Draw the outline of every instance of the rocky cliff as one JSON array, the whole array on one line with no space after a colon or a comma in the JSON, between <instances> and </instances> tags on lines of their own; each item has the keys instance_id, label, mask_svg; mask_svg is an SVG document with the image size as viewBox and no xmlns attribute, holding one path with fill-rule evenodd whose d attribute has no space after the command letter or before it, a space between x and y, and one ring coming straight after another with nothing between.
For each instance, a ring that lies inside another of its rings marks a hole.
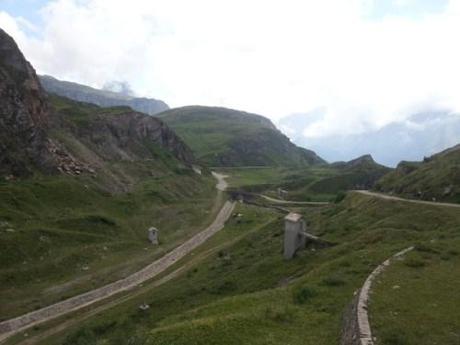
<instances>
[{"instance_id":1,"label":"rocky cliff","mask_svg":"<svg viewBox=\"0 0 460 345\"><path fill-rule=\"evenodd\" d=\"M55 156L49 149L50 142L46 132L49 125L49 117L48 106L45 95L33 68L25 58L12 38L0 28L0 175L22 175L31 173L31 166L35 165L44 170L49 171L55 169Z\"/></svg>"},{"instance_id":2,"label":"rocky cliff","mask_svg":"<svg viewBox=\"0 0 460 345\"><path fill-rule=\"evenodd\" d=\"M82 102L91 103L103 107L124 106L128 106L135 110L149 115L153 115L166 110L169 109L168 105L163 101L150 98L140 98L128 96L120 93L104 90L97 89L76 83L59 80L50 76L40 76L40 81L47 92Z\"/></svg>"},{"instance_id":3,"label":"rocky cliff","mask_svg":"<svg viewBox=\"0 0 460 345\"><path fill-rule=\"evenodd\" d=\"M79 175L85 172L97 174L98 170L105 170L106 175L114 176L121 172L111 171L114 161L146 161L153 169L152 162L159 161L163 170L181 166L190 167L193 161L193 153L173 131L159 119L136 112L128 107L102 108L92 105L73 101L56 96L47 97L33 68L26 60L13 39L0 28L0 175L9 179L39 172L48 174L60 172L75 175Z\"/></svg>"}]
</instances>

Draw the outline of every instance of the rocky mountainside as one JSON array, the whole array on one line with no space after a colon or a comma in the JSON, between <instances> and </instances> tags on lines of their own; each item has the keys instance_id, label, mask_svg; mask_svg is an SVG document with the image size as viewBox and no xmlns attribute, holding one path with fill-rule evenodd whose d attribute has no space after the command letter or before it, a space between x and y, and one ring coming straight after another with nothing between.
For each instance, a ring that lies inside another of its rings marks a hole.
<instances>
[{"instance_id":1,"label":"rocky mountainside","mask_svg":"<svg viewBox=\"0 0 460 345\"><path fill-rule=\"evenodd\" d=\"M167 111L157 115L177 132L192 149L199 160L212 166L306 166L326 163L312 151L296 146L274 126L272 122L263 116L225 108L197 106L188 106Z\"/></svg>"},{"instance_id":2,"label":"rocky mountainside","mask_svg":"<svg viewBox=\"0 0 460 345\"><path fill-rule=\"evenodd\" d=\"M0 29L0 155L0 175L23 175L31 172L30 167L34 165L45 171L50 171L56 169L56 157L51 148L52 144L46 132L49 126L49 109L46 97L33 68L25 59L13 39Z\"/></svg>"},{"instance_id":3,"label":"rocky mountainside","mask_svg":"<svg viewBox=\"0 0 460 345\"><path fill-rule=\"evenodd\" d=\"M381 178L376 185L376 189L383 192L402 195L407 197L428 200L440 200L456 202L460 202L460 145L455 146L430 157L425 158L423 162L410 162L404 161L398 164L397 169Z\"/></svg>"},{"instance_id":4,"label":"rocky mountainside","mask_svg":"<svg viewBox=\"0 0 460 345\"><path fill-rule=\"evenodd\" d=\"M76 83L59 80L50 76L39 76L40 80L44 88L48 92L82 102L91 103L103 107L124 106L128 106L135 110L146 114L153 115L166 110L169 109L168 105L163 101L150 98L138 98L111 91L97 89Z\"/></svg>"},{"instance_id":5,"label":"rocky mountainside","mask_svg":"<svg viewBox=\"0 0 460 345\"><path fill-rule=\"evenodd\" d=\"M62 172L75 175L85 172L96 174L100 171L117 181L128 180L126 173L119 169L113 169L113 165L123 161L131 162L140 161L159 162L168 169L179 166L190 167L193 160L192 152L173 131L159 119L136 112L127 107L115 108L103 108L73 101L55 96L49 98L43 90L32 66L28 63L11 37L3 31L0 31L0 115L0 173L8 178L29 175L35 172L48 173Z\"/></svg>"}]
</instances>

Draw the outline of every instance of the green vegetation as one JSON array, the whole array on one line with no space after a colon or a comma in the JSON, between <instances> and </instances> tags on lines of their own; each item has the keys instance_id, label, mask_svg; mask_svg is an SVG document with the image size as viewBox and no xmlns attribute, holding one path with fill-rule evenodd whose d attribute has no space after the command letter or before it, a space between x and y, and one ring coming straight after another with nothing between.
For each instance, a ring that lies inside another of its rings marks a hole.
<instances>
[{"instance_id":1,"label":"green vegetation","mask_svg":"<svg viewBox=\"0 0 460 345\"><path fill-rule=\"evenodd\" d=\"M365 156L347 163L336 163L328 165L315 166L300 168L278 167L263 167L219 168L219 170L229 175L229 181L232 188L241 189L250 192L259 192L276 198L278 187L288 192L286 198L290 200L303 201L335 201L344 196L344 191L355 189L370 189L378 179L391 170L374 162L370 156Z\"/></svg>"},{"instance_id":2,"label":"green vegetation","mask_svg":"<svg viewBox=\"0 0 460 345\"><path fill-rule=\"evenodd\" d=\"M157 115L163 120L182 137L185 142L190 146L199 160L205 164L213 166L304 166L321 164L325 162L313 152L296 146L267 119L259 115L229 109L213 107L191 106L166 111Z\"/></svg>"},{"instance_id":3,"label":"green vegetation","mask_svg":"<svg viewBox=\"0 0 460 345\"><path fill-rule=\"evenodd\" d=\"M395 171L383 177L376 185L376 190L398 194L406 197L419 199L445 201L449 202L460 203L460 145L457 146L425 159L424 162L401 162Z\"/></svg>"},{"instance_id":4,"label":"green vegetation","mask_svg":"<svg viewBox=\"0 0 460 345\"><path fill-rule=\"evenodd\" d=\"M384 200L352 193L339 203L325 208L306 208L302 210L309 222L310 231L337 245L327 248L310 247L300 252L294 260L286 261L282 259L282 215L268 209L239 205L234 213L241 213L243 217L233 217L222 231L176 266L188 263L180 275L162 285L145 286L142 293L94 316L76 315L66 331L42 339L41 344L250 344L335 344L339 341L343 311L370 272L389 256L410 245L417 244L419 249L415 255L427 265L418 267L402 266L404 270L415 270L422 279L414 280L417 284L431 278L430 261L446 265L454 265L458 259L456 255L460 249L460 215L457 209L437 207ZM377 296L387 301L394 295L394 289L381 289ZM437 332L448 333L452 324L439 322ZM439 253L431 252L433 243L450 243L446 249L435 248ZM459 316L458 309L452 307L449 312L454 322ZM417 330L419 338L431 332L431 327ZM388 329L383 318L377 331L382 334ZM144 302L151 308L143 312L137 307ZM410 289L415 306L417 289ZM453 287L458 286L458 275L452 275L451 279L455 280ZM40 334L40 330L34 330L29 335ZM447 344L457 344L446 338ZM371 308L372 317L376 320Z\"/></svg>"},{"instance_id":5,"label":"green vegetation","mask_svg":"<svg viewBox=\"0 0 460 345\"><path fill-rule=\"evenodd\" d=\"M427 246L421 246L407 255L403 261L395 261L381 276L374 289L370 311L374 333L378 340L378 345L411 344L427 345L432 344L458 344L460 336L459 330L460 316L458 305L460 286L460 236L453 239L435 239Z\"/></svg>"},{"instance_id":6,"label":"green vegetation","mask_svg":"<svg viewBox=\"0 0 460 345\"><path fill-rule=\"evenodd\" d=\"M43 175L37 171L31 178L0 180L0 320L7 319L106 284L134 272L178 245L211 222L223 198L216 200L215 179L208 174L198 175L182 161L174 156L170 147L163 147L148 138L114 135L113 130L106 130L107 118L116 118L132 111L127 108L102 108L54 96L49 98L61 122L50 130L49 136L65 148L83 166L77 171L69 170L72 174ZM153 248L147 240L147 229L152 226L159 228L161 245ZM148 120L147 127L152 121L154 126L160 121L139 114ZM187 149L182 143L177 142L179 149ZM63 166L75 164L64 161Z\"/></svg>"},{"instance_id":7,"label":"green vegetation","mask_svg":"<svg viewBox=\"0 0 460 345\"><path fill-rule=\"evenodd\" d=\"M161 177L147 179L127 193L112 195L99 188L94 179L87 177L46 177L0 184L0 282L0 316L4 319L38 308L117 279L144 266L155 258L162 255L211 222L214 215L213 207L215 191L215 180L210 177L201 177L195 174L185 175L168 174ZM151 225L161 230L161 245L157 247L150 246L146 234Z\"/></svg>"}]
</instances>

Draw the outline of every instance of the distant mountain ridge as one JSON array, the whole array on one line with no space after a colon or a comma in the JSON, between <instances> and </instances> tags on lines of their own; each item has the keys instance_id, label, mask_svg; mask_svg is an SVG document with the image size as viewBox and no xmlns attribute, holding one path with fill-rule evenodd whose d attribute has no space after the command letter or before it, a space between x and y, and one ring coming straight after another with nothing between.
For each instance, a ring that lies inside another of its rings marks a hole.
<instances>
[{"instance_id":1,"label":"distant mountain ridge","mask_svg":"<svg viewBox=\"0 0 460 345\"><path fill-rule=\"evenodd\" d=\"M137 111L150 115L153 115L166 110L170 107L163 101L150 98L140 98L127 95L122 93L105 90L101 90L77 83L66 81L62 81L50 76L39 76L42 86L47 92L72 99L77 101L94 104L103 107L124 106L128 106Z\"/></svg>"},{"instance_id":2,"label":"distant mountain ridge","mask_svg":"<svg viewBox=\"0 0 460 345\"><path fill-rule=\"evenodd\" d=\"M297 146L291 142L289 138L280 132L270 120L260 115L219 107L189 106L166 111L157 115L164 121L192 148L198 160L210 166L303 166L325 164L325 161L314 152Z\"/></svg>"},{"instance_id":3,"label":"distant mountain ridge","mask_svg":"<svg viewBox=\"0 0 460 345\"><path fill-rule=\"evenodd\" d=\"M370 129L363 133L347 135L343 134L320 137L306 137L304 133L305 129L318 122L323 121L326 109L318 109L309 113L292 115L279 120L280 128L292 138L293 142L301 146L307 145L325 159L329 161L344 161L370 152L379 163L394 167L402 160L421 160L424 156L428 156L452 146L460 141L460 114L447 109L428 109L414 113L406 119L390 123L378 129Z\"/></svg>"}]
</instances>

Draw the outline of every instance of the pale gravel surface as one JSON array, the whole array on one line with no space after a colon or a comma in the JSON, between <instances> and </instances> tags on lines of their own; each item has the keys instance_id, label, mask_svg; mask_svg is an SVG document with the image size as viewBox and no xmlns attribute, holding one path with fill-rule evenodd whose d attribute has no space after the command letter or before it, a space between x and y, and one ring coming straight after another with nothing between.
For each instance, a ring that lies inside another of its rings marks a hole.
<instances>
[{"instance_id":1,"label":"pale gravel surface","mask_svg":"<svg viewBox=\"0 0 460 345\"><path fill-rule=\"evenodd\" d=\"M419 200L411 199L407 199L390 195L374 192L373 192L366 190L356 190L355 192L365 195L370 196L376 197L387 200L401 201L406 202L418 204L434 206L447 207L451 207L460 208L460 204L449 203L435 202Z\"/></svg>"},{"instance_id":2,"label":"pale gravel surface","mask_svg":"<svg viewBox=\"0 0 460 345\"><path fill-rule=\"evenodd\" d=\"M327 205L330 203L328 202L315 202L297 201L293 201L278 199L274 198L261 194L260 195L261 197L269 201L281 204L289 204L308 205Z\"/></svg>"},{"instance_id":3,"label":"pale gravel surface","mask_svg":"<svg viewBox=\"0 0 460 345\"><path fill-rule=\"evenodd\" d=\"M211 225L156 261L137 272L127 277L104 286L37 310L9 320L4 321L0 323L0 343L13 335L32 326L36 325L90 305L121 292L135 288L140 284L156 276L164 271L193 250L202 244L213 235L224 227L225 222L230 216L234 208L234 203L227 201L222 208ZM213 173L218 182L216 188L220 191L225 190L227 186L224 175Z\"/></svg>"}]
</instances>

